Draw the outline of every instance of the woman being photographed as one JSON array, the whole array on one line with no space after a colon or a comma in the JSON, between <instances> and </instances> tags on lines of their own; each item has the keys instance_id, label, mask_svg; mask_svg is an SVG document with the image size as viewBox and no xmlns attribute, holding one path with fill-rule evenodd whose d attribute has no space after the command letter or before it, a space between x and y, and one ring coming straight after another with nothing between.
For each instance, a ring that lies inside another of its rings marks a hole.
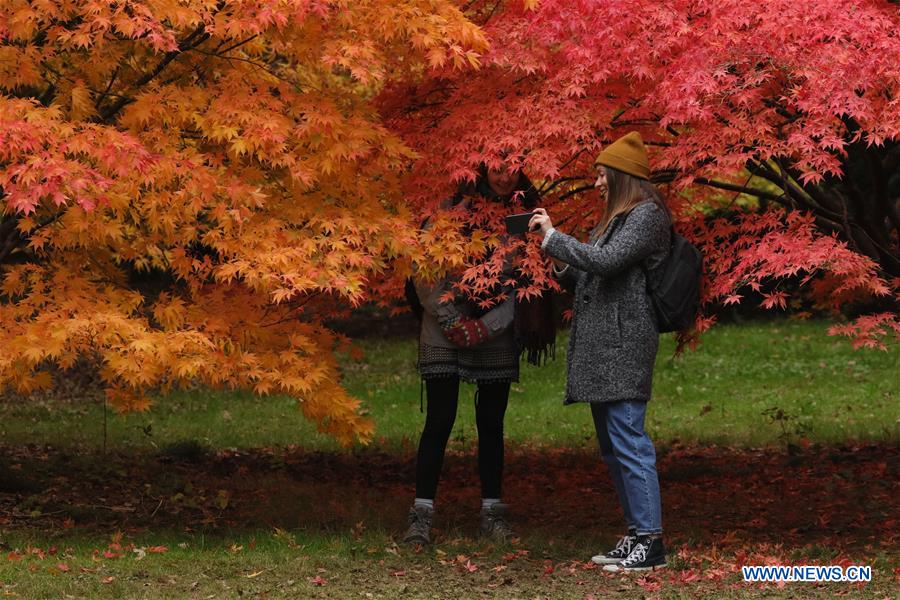
<instances>
[{"instance_id":1,"label":"woman being photographed","mask_svg":"<svg viewBox=\"0 0 900 600\"><path fill-rule=\"evenodd\" d=\"M415 292L422 309L417 367L427 391L427 414L418 449L416 467L416 496L408 514L408 527L403 542L424 545L431 542L431 528L435 511L434 502L446 447L456 418L460 380L477 384L475 407L478 442L478 463L482 496L480 534L500 542L512 536L507 519L507 505L501 502L504 449L503 427L511 383L518 381L520 352L527 349L530 362L538 362L540 354L550 348L555 333L552 321L537 323L533 316L543 310L539 304L519 304L515 298L516 285L508 283L499 291L507 298L485 313L463 297L447 303L442 298L454 289L455 277L449 276L434 283L414 279ZM482 166L474 183L464 187L452 198L444 203L444 208L461 205L474 210L472 199L479 198L503 204L510 213L526 212L537 206L538 194L526 176L507 161L494 170ZM515 278L511 256L506 256L503 275L509 283ZM488 250L485 261L492 255ZM472 227L465 229L471 235Z\"/></svg>"},{"instance_id":2,"label":"woman being photographed","mask_svg":"<svg viewBox=\"0 0 900 600\"><path fill-rule=\"evenodd\" d=\"M655 186L649 182L650 168L640 134L632 131L602 151L594 163L599 171L595 186L607 200L602 219L585 244L555 229L545 209L536 209L529 226L543 235L542 248L554 261L554 275L566 289L574 290L573 314L567 359L566 404L589 402L603 459L608 467L626 521L627 532L613 549L591 559L610 571L651 569L665 566L666 560L662 538L661 505L654 446L644 428L658 343L658 329L647 289L647 277L664 259L669 249L671 217Z\"/></svg>"}]
</instances>

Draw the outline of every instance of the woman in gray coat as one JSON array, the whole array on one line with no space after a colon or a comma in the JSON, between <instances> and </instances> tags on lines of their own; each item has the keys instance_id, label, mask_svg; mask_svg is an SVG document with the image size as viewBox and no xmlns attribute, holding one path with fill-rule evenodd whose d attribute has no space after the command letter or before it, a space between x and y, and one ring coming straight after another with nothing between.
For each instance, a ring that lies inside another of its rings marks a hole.
<instances>
[{"instance_id":1,"label":"woman in gray coat","mask_svg":"<svg viewBox=\"0 0 900 600\"><path fill-rule=\"evenodd\" d=\"M651 394L652 374L658 347L658 330L647 290L647 278L666 256L670 242L671 217L657 190L649 181L649 165L640 135L633 131L608 147L597 157L598 177L595 185L607 199L604 216L585 244L555 229L545 209L537 209L529 225L543 234L542 248L554 261L554 275L564 287L574 291L573 315L567 361L566 404L581 402L590 403L602 455L609 468L629 531L612 550L591 558L609 571L654 569L665 565L665 551L662 540L661 506L654 447L644 428L645 411Z\"/></svg>"}]
</instances>

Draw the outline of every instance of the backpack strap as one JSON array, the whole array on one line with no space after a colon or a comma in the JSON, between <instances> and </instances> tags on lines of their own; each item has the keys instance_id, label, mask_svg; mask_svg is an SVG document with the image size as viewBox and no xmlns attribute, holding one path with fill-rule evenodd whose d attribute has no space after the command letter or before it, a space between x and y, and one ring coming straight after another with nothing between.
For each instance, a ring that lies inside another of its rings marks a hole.
<instances>
[{"instance_id":1,"label":"backpack strap","mask_svg":"<svg viewBox=\"0 0 900 600\"><path fill-rule=\"evenodd\" d=\"M642 259L640 264L645 276L645 286L648 294L652 294L654 290L654 286L651 283L651 277L650 270ZM667 250L667 255L671 253L676 233L674 229L674 224L670 222L669 233L669 240ZM659 268L662 264L662 263L656 267Z\"/></svg>"}]
</instances>

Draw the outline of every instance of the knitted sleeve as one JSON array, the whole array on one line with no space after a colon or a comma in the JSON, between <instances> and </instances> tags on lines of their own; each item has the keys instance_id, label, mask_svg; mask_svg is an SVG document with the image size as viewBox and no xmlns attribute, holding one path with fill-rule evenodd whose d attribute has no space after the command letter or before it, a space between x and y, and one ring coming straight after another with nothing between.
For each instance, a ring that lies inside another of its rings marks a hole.
<instances>
[{"instance_id":1,"label":"knitted sleeve","mask_svg":"<svg viewBox=\"0 0 900 600\"><path fill-rule=\"evenodd\" d=\"M579 279L583 272L572 266L568 265L562 269L558 269L555 265L552 268L552 275L562 287L568 291L573 291Z\"/></svg>"},{"instance_id":2,"label":"knitted sleeve","mask_svg":"<svg viewBox=\"0 0 900 600\"><path fill-rule=\"evenodd\" d=\"M462 312L455 303L441 301L441 296L451 289L450 281L446 278L433 282L427 282L413 276L413 282L424 311L436 318L439 324L443 327L448 326L460 318Z\"/></svg>"},{"instance_id":3,"label":"knitted sleeve","mask_svg":"<svg viewBox=\"0 0 900 600\"><path fill-rule=\"evenodd\" d=\"M490 338L498 335L512 325L514 319L515 307L514 290L505 300L501 302L480 318L490 330Z\"/></svg>"},{"instance_id":4,"label":"knitted sleeve","mask_svg":"<svg viewBox=\"0 0 900 600\"><path fill-rule=\"evenodd\" d=\"M555 230L546 240L545 251L551 256L583 271L607 278L613 277L638 263L666 245L669 239L669 222L664 212L654 202L646 202L635 207L619 229L613 233L605 244L598 246L582 243L572 237Z\"/></svg>"}]
</instances>

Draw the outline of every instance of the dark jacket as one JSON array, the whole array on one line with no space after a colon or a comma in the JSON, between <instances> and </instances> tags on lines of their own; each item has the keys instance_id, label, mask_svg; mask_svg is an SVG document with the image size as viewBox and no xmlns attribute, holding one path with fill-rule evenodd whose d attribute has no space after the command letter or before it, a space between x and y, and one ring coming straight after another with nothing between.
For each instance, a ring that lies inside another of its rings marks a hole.
<instances>
[{"instance_id":1,"label":"dark jacket","mask_svg":"<svg viewBox=\"0 0 900 600\"><path fill-rule=\"evenodd\" d=\"M454 344L446 338L440 325L442 321L460 316L481 317L490 332L490 338L475 348L482 349L507 349L512 351L517 349L517 343L512 325L515 317L515 287L507 284L502 291L507 298L485 313L466 301L440 302L441 295L453 290L454 277L448 276L432 283L413 277L415 288L423 309L420 343L446 348L457 348ZM524 195L523 199L503 198L493 192L483 176L478 178L474 184L462 186L455 196L444 201L440 208L447 209L466 201L473 196L480 196L509 206L510 210L523 210L522 205L533 206L537 201L537 193L528 178L522 175L516 189ZM512 256L508 255L503 274L511 280L514 273ZM501 235L501 246L506 243L506 237ZM426 221L422 228L429 227Z\"/></svg>"},{"instance_id":2,"label":"dark jacket","mask_svg":"<svg viewBox=\"0 0 900 600\"><path fill-rule=\"evenodd\" d=\"M652 271L665 258L670 242L670 221L664 211L652 201L645 201L636 206L627 216L618 215L595 244L586 244L555 230L547 234L543 245L546 253L570 265L558 278L563 286L574 291L573 316L567 358L567 381L565 403L584 402L609 402L624 400L650 400L653 369L658 348L658 330L646 288L646 279L642 264Z\"/></svg>"}]
</instances>

